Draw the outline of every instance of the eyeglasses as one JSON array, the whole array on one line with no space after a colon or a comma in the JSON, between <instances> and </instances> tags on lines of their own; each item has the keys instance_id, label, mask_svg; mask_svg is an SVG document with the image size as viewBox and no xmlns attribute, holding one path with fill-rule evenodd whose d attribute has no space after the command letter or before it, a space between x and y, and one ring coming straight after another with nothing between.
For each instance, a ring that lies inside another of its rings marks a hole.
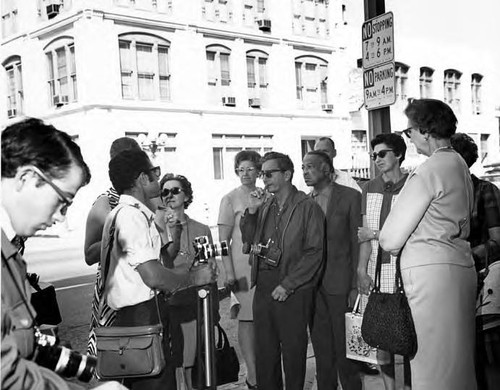
<instances>
[{"instance_id":1,"label":"eyeglasses","mask_svg":"<svg viewBox=\"0 0 500 390\"><path fill-rule=\"evenodd\" d=\"M271 178L273 173L278 172L284 172L284 170L280 169L272 169L263 171L260 172L260 177L263 178L261 177Z\"/></svg>"},{"instance_id":2,"label":"eyeglasses","mask_svg":"<svg viewBox=\"0 0 500 390\"><path fill-rule=\"evenodd\" d=\"M149 169L149 172L151 172L158 178L162 177L161 176L161 168L158 166L154 167L153 167Z\"/></svg>"},{"instance_id":3,"label":"eyeglasses","mask_svg":"<svg viewBox=\"0 0 500 390\"><path fill-rule=\"evenodd\" d=\"M64 204L60 211L61 215L65 215L67 213L67 209L72 205L73 201L64 191L60 188L45 174L41 170L35 166L30 166L30 169L34 172L45 182L54 189L54 191L59 195L60 201Z\"/></svg>"},{"instance_id":4,"label":"eyeglasses","mask_svg":"<svg viewBox=\"0 0 500 390\"><path fill-rule=\"evenodd\" d=\"M377 157L384 158L388 152L394 151L391 149L383 149L378 152L374 152L371 154L371 158L374 162L377 158Z\"/></svg>"},{"instance_id":5,"label":"eyeglasses","mask_svg":"<svg viewBox=\"0 0 500 390\"><path fill-rule=\"evenodd\" d=\"M166 188L162 190L161 195L162 198L168 197L170 194L175 195L177 195L184 191L182 189L178 187L174 187L170 189Z\"/></svg>"},{"instance_id":6,"label":"eyeglasses","mask_svg":"<svg viewBox=\"0 0 500 390\"><path fill-rule=\"evenodd\" d=\"M406 137L411 138L411 131L413 128L414 127L410 127L404 130L402 130L402 133L404 133Z\"/></svg>"},{"instance_id":7,"label":"eyeglasses","mask_svg":"<svg viewBox=\"0 0 500 390\"><path fill-rule=\"evenodd\" d=\"M237 174L251 173L255 172L257 169L254 167L249 167L247 168L242 167L235 169L235 170Z\"/></svg>"}]
</instances>

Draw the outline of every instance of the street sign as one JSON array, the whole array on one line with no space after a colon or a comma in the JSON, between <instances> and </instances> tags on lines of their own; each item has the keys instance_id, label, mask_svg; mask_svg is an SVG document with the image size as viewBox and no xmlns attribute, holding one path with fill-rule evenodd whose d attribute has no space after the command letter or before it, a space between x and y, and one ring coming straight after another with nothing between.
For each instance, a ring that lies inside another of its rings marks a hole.
<instances>
[{"instance_id":1,"label":"street sign","mask_svg":"<svg viewBox=\"0 0 500 390\"><path fill-rule=\"evenodd\" d=\"M393 24L394 20L392 11L371 19L363 23L362 30L362 64L364 69L368 69L381 64L395 60L394 59L394 33Z\"/></svg>"},{"instance_id":2,"label":"street sign","mask_svg":"<svg viewBox=\"0 0 500 390\"><path fill-rule=\"evenodd\" d=\"M370 110L394 104L396 99L395 88L395 68L394 61L390 63L381 65L371 69L365 70L363 73L364 99L366 109Z\"/></svg>"}]
</instances>

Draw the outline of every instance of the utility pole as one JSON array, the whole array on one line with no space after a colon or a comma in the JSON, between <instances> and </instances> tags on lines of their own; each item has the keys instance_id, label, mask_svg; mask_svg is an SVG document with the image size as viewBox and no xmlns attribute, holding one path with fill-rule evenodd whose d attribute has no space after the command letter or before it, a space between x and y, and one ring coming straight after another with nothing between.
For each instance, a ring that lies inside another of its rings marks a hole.
<instances>
[{"instance_id":1,"label":"utility pole","mask_svg":"<svg viewBox=\"0 0 500 390\"><path fill-rule=\"evenodd\" d=\"M368 140L372 139L377 135L383 133L391 133L390 112L390 107L384 107L368 111ZM364 0L364 8L365 20L368 20L377 16L385 13L385 0ZM370 167L370 177L374 178L376 174L374 162L371 160Z\"/></svg>"}]
</instances>

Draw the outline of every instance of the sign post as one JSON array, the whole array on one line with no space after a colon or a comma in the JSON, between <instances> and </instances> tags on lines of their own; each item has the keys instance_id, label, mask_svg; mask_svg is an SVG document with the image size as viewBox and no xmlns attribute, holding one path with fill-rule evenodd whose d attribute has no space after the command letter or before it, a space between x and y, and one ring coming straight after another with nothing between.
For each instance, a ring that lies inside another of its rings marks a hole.
<instances>
[{"instance_id":1,"label":"sign post","mask_svg":"<svg viewBox=\"0 0 500 390\"><path fill-rule=\"evenodd\" d=\"M368 110L368 136L369 140L373 139L378 134L391 132L390 113L389 105L393 103L395 98L395 88L393 83L392 91L386 92L389 83L388 79L377 79L377 83L375 83L375 67L384 63L381 61L390 62L394 62L394 37L393 26L394 18L392 12L385 14L385 0L364 0L365 18L365 22L362 27L363 65L364 73L368 72L365 78L364 74L364 93L365 105ZM370 167L371 177L375 177L375 166L372 160ZM381 87L385 86L383 94ZM389 95L394 94L394 98Z\"/></svg>"}]
</instances>

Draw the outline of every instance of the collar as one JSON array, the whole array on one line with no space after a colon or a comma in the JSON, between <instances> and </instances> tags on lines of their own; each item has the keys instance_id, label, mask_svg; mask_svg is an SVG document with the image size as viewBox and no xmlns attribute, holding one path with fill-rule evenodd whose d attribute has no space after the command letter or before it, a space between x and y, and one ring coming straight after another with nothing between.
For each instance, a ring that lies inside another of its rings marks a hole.
<instances>
[{"instance_id":1,"label":"collar","mask_svg":"<svg viewBox=\"0 0 500 390\"><path fill-rule=\"evenodd\" d=\"M329 184L319 191L316 191L314 188L311 192L310 195L314 198L318 196L323 196L328 197L332 190L332 183L329 183Z\"/></svg>"},{"instance_id":2,"label":"collar","mask_svg":"<svg viewBox=\"0 0 500 390\"><path fill-rule=\"evenodd\" d=\"M12 223L9 215L3 205L1 205L0 208L0 220L2 221L1 226L2 230L6 236L9 241L10 241L15 237L16 233L12 225Z\"/></svg>"},{"instance_id":3,"label":"collar","mask_svg":"<svg viewBox=\"0 0 500 390\"><path fill-rule=\"evenodd\" d=\"M150 222L154 221L154 218L155 214L146 206L136 198L132 196L124 194L122 194L119 200L119 204L124 204L132 206L138 209L146 215Z\"/></svg>"}]
</instances>

